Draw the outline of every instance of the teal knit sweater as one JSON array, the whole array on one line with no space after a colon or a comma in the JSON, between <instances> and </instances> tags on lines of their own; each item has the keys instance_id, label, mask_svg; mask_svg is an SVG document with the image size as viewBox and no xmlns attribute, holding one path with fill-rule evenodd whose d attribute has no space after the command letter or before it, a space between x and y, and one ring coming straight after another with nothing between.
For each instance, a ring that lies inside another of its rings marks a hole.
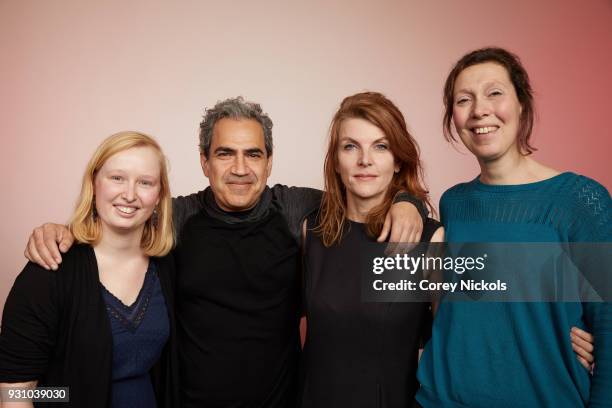
<instances>
[{"instance_id":1,"label":"teal knit sweater","mask_svg":"<svg viewBox=\"0 0 612 408\"><path fill-rule=\"evenodd\" d=\"M432 338L425 348L418 370L418 378L421 384L417 399L423 407L473 408L534 407L612 407L612 305L607 303L528 303L442 302L434 321ZM612 242L612 201L607 190L594 180L568 172L540 182L511 186L485 185L477 179L451 188L442 196L440 208L448 242ZM592 377L579 363L571 346L569 333L572 326L584 328L595 335L595 371ZM608 263L602 266L608 268L612 278L612 266Z\"/></svg>"}]
</instances>

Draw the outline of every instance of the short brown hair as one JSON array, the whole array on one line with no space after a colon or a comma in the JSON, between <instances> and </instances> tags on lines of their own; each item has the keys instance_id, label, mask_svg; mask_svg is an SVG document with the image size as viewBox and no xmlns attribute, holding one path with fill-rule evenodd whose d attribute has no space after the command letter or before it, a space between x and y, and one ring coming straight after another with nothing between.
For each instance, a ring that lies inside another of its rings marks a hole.
<instances>
[{"instance_id":1,"label":"short brown hair","mask_svg":"<svg viewBox=\"0 0 612 408\"><path fill-rule=\"evenodd\" d=\"M471 66L488 62L497 63L506 69L514 88L522 108L517 139L519 150L522 154L528 155L537 149L530 144L530 139L535 119L535 109L533 99L533 93L529 77L518 56L502 48L494 47L489 47L473 51L465 55L454 65L445 82L443 100L445 108L443 120L443 132L447 141L451 142L456 140L452 133L451 126L454 102L454 90L456 79L463 70Z\"/></svg>"},{"instance_id":2,"label":"short brown hair","mask_svg":"<svg viewBox=\"0 0 612 408\"><path fill-rule=\"evenodd\" d=\"M141 246L147 256L164 256L172 249L174 242L174 236L172 218L172 200L169 185L167 170L166 159L158 143L150 136L138 132L124 131L113 135L104 140L95 151L87 166L83 177L81 191L69 225L70 231L78 242L92 244L97 243L101 237L101 227L99 218L92 216L94 208L94 182L96 174L108 159L115 154L136 147L151 147L157 154L160 164L160 196L157 208L157 222L154 226L151 218L146 222L141 241Z\"/></svg>"},{"instance_id":3,"label":"short brown hair","mask_svg":"<svg viewBox=\"0 0 612 408\"><path fill-rule=\"evenodd\" d=\"M372 237L380 234L387 214L397 193L401 191L408 192L431 208L427 191L424 185L422 168L419 157L420 153L417 143L408 131L404 117L398 108L380 92L363 92L348 97L343 100L331 123L329 143L324 165L325 193L321 204L320 221L314 232L320 234L324 245L329 247L341 240L346 221L346 189L336 169L338 162L338 148L342 123L347 119L356 118L365 120L380 128L388 140L390 149L395 161L400 167L400 171L394 174L383 202L369 212L367 219L367 230Z\"/></svg>"}]
</instances>

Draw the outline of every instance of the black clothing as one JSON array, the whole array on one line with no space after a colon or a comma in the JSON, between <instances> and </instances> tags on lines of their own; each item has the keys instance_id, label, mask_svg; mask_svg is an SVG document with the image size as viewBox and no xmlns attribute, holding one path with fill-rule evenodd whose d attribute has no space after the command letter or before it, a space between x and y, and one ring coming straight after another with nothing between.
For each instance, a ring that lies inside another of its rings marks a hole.
<instances>
[{"instance_id":1,"label":"black clothing","mask_svg":"<svg viewBox=\"0 0 612 408\"><path fill-rule=\"evenodd\" d=\"M306 314L308 327L303 359L303 381L300 400L302 407L330 408L335 407L367 408L386 407L401 408L411 406L418 387L416 376L419 349L423 335L427 336L431 329L431 313L429 303L406 302L390 302L371 303L361 302L361 259L354 255L364 252L371 253L373 239L367 236L366 224L350 222L340 243L328 248L324 247L320 237L311 230L317 225L316 214L308 218L308 230L305 244L304 271ZM422 236L421 242L429 242L440 223L432 219L427 219ZM380 244L380 256L384 256L385 244Z\"/></svg>"},{"instance_id":2,"label":"black clothing","mask_svg":"<svg viewBox=\"0 0 612 408\"><path fill-rule=\"evenodd\" d=\"M38 380L38 386L69 386L69 403L35 404L41 406L104 408L110 406L112 361L113 357L111 329L103 296L94 251L89 245L75 245L64 255L58 271L49 271L29 262L17 278L5 303L0 338L0 382L22 382ZM173 337L173 302L171 277L173 262L166 257L155 259L170 321L170 336ZM171 374L164 377L156 377L156 384L163 384L163 394L159 394L158 406L176 406L172 399L176 376ZM166 345L160 361L167 373L172 373L171 358L172 349Z\"/></svg>"},{"instance_id":3,"label":"black clothing","mask_svg":"<svg viewBox=\"0 0 612 408\"><path fill-rule=\"evenodd\" d=\"M319 207L323 192L312 188L289 187L277 184L271 188L266 187L255 207L248 211L248 215L225 212L216 205L213 192L210 187L197 193L176 198L173 203L173 213L176 236L180 238L182 228L189 217L203 210L206 215L229 224L237 224L259 220L267 215L269 211L274 210L283 215L292 235L297 242L301 242L301 229L303 220L306 215Z\"/></svg>"},{"instance_id":4,"label":"black clothing","mask_svg":"<svg viewBox=\"0 0 612 408\"><path fill-rule=\"evenodd\" d=\"M230 224L201 212L189 218L183 227L176 251L177 312L181 387L181 402L183 407L295 407L299 337L300 299L299 250L283 216L274 208L259 219Z\"/></svg>"},{"instance_id":5,"label":"black clothing","mask_svg":"<svg viewBox=\"0 0 612 408\"><path fill-rule=\"evenodd\" d=\"M319 208L323 192L312 188L292 187L278 184L271 187L266 187L256 205L248 211L237 213L228 213L219 208L215 202L214 195L210 187L187 196L181 196L173 200L173 217L176 236L180 237L181 230L187 219L202 210L209 216L225 222L229 224L233 224L258 220L267 215L269 210L276 210L283 215L295 240L301 242L302 223L306 215ZM408 193L403 192L396 195L393 203L404 202L409 202L415 205L423 217L423 222L427 217L428 211L423 202L416 199Z\"/></svg>"},{"instance_id":6,"label":"black clothing","mask_svg":"<svg viewBox=\"0 0 612 408\"><path fill-rule=\"evenodd\" d=\"M177 297L178 347L180 351L181 401L184 407L294 407L296 402L296 383L299 348L298 324L301 310L299 249L302 223L306 215L319 207L323 192L317 190L276 185L272 188L266 187L254 209L239 213L228 213L219 208L210 188L192 195L174 199L174 217L177 234ZM396 201L403 201L403 195L399 194Z\"/></svg>"}]
</instances>

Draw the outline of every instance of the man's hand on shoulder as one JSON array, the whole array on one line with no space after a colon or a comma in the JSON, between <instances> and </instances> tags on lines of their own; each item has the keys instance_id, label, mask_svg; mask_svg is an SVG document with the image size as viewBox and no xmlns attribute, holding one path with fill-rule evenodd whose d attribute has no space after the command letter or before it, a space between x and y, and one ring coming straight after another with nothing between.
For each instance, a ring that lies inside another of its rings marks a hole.
<instances>
[{"instance_id":1,"label":"man's hand on shoulder","mask_svg":"<svg viewBox=\"0 0 612 408\"><path fill-rule=\"evenodd\" d=\"M57 270L58 266L62 261L61 253L65 253L73 244L74 240L73 236L65 225L49 223L46 223L41 226L35 228L29 238L28 243L24 252L24 256L29 260L48 270Z\"/></svg>"},{"instance_id":2,"label":"man's hand on shoulder","mask_svg":"<svg viewBox=\"0 0 612 408\"><path fill-rule=\"evenodd\" d=\"M397 246L413 248L413 244L420 242L423 226L423 218L416 206L409 202L397 202L391 206L391 208L386 217L384 225L380 235L377 240L379 242L384 242L390 232L389 245L387 251L393 253L404 250L410 250L407 248L400 248Z\"/></svg>"}]
</instances>

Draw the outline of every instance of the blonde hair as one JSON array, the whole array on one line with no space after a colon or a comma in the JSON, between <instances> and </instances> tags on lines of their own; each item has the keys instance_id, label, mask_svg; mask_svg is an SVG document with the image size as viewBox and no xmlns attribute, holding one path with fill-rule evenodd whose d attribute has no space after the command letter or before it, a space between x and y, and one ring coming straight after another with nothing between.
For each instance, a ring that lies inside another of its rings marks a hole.
<instances>
[{"instance_id":1,"label":"blonde hair","mask_svg":"<svg viewBox=\"0 0 612 408\"><path fill-rule=\"evenodd\" d=\"M166 159L158 143L151 137L142 133L131 131L125 131L114 134L103 141L98 147L89 162L83 176L81 191L68 227L76 240L82 243L93 244L99 242L102 232L100 218L94 216L95 201L94 196L94 182L96 174L110 157L120 152L136 147L151 147L157 154L160 165L160 195L157 207L157 221L154 226L152 217L146 221L141 240L141 246L147 256L162 256L167 254L172 248L174 244L174 236L172 218L172 202L167 172Z\"/></svg>"}]
</instances>

